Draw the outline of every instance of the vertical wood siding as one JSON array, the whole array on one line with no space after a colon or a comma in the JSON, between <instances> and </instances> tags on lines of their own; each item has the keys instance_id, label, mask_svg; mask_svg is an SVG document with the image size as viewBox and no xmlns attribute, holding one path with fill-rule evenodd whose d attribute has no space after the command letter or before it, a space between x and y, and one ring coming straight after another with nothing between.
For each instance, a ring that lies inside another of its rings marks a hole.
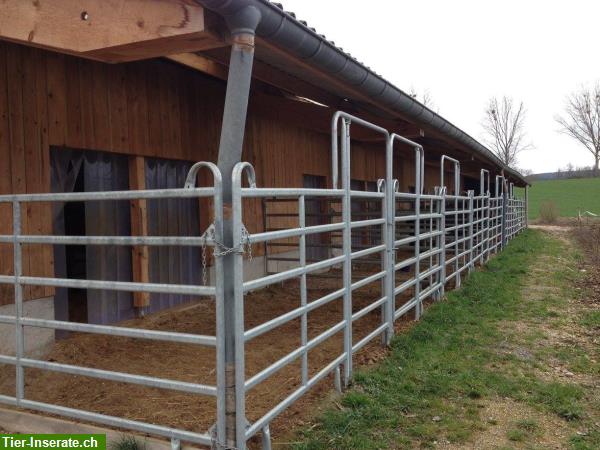
<instances>
[{"instance_id":1,"label":"vertical wood siding","mask_svg":"<svg viewBox=\"0 0 600 450\"><path fill-rule=\"evenodd\" d=\"M225 83L163 60L109 65L0 41L0 193L50 192L49 146L196 161L203 160L216 161L224 99ZM302 116L286 121L253 111L256 100L251 100L243 158L255 164L259 184L263 186L302 186L302 176L306 174L326 176L330 184L329 135L302 129ZM353 178L374 181L383 176L384 151L382 145L354 143L352 156ZM54 276L53 253L50 246L30 245L23 248L23 273L39 276ZM52 212L49 204L31 204L23 212L23 226L26 233L52 234ZM13 274L12 245L2 244L0 248L0 274ZM250 230L262 229L262 206L257 202L248 211L247 224ZM0 213L5 220L0 221L0 233L12 233L10 205L0 205ZM28 287L25 291L26 300L53 295L53 289L46 287ZM13 286L3 285L0 289L0 304L12 303ZM200 184L209 182L207 174L201 174Z\"/></svg>"}]
</instances>

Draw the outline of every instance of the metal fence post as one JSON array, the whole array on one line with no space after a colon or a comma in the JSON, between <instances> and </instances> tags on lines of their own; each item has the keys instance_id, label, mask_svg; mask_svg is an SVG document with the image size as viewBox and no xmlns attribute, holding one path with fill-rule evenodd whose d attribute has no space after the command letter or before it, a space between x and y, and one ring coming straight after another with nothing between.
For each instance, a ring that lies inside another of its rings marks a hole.
<instances>
[{"instance_id":1,"label":"metal fence post","mask_svg":"<svg viewBox=\"0 0 600 450\"><path fill-rule=\"evenodd\" d=\"M428 251L430 252L429 259L428 270L434 267L434 256L432 252L434 244L434 238L431 234L434 228L434 220L433 216L434 212L437 208L434 209L434 200L429 198L429 216L430 216L429 220L428 233L430 234L429 239ZM435 276L432 271L429 276L429 286L432 286L434 284Z\"/></svg>"},{"instance_id":2,"label":"metal fence post","mask_svg":"<svg viewBox=\"0 0 600 450\"><path fill-rule=\"evenodd\" d=\"M386 249L384 253L381 255L380 270L386 274L380 281L380 287L382 295L386 298L386 302L381 307L381 324L388 324L388 317L389 297L387 297L389 280L387 275L388 273L388 263L387 244L388 240L387 231L387 214L388 208L387 204L388 198L387 194L386 181L385 179L378 179L377 184L377 192L380 192L384 194L384 198L382 200L381 207L382 215L386 222L381 227L381 235L382 237L381 242L385 245ZM381 344L384 346L388 345L388 330L381 335Z\"/></svg>"},{"instance_id":3,"label":"metal fence post","mask_svg":"<svg viewBox=\"0 0 600 450\"><path fill-rule=\"evenodd\" d=\"M385 227L386 233L386 259L385 257L386 271L386 292L384 293L387 298L386 309L388 327L388 331L386 335L386 342L389 346L394 333L395 294L394 296L395 282L395 207L395 188L396 184L393 178L393 137L388 135L386 142L386 168L385 191L386 223Z\"/></svg>"},{"instance_id":4,"label":"metal fence post","mask_svg":"<svg viewBox=\"0 0 600 450\"><path fill-rule=\"evenodd\" d=\"M237 449L242 450L246 448L246 434L247 422L245 412L245 335L244 312L244 244L250 245L249 242L244 241L242 201L242 175L246 169L250 187L256 187L254 169L252 165L246 162L240 162L235 165L232 174L232 228L233 244L231 248L234 260L232 277L224 276L224 278L232 278L234 286L234 322L235 364L235 397L236 439Z\"/></svg>"},{"instance_id":5,"label":"metal fence post","mask_svg":"<svg viewBox=\"0 0 600 450\"><path fill-rule=\"evenodd\" d=\"M420 272L420 228L421 187L421 184L418 178L415 191L415 247L414 251L415 259L415 267L414 271L415 281L414 290L415 302L415 319L419 320L422 313L422 308L420 296L421 287Z\"/></svg>"},{"instance_id":6,"label":"metal fence post","mask_svg":"<svg viewBox=\"0 0 600 450\"><path fill-rule=\"evenodd\" d=\"M525 206L525 226L527 229L529 225L529 221L528 219L529 215L528 213L529 209L528 198L528 193L529 187L527 184L525 187L525 200L524 198Z\"/></svg>"},{"instance_id":7,"label":"metal fence post","mask_svg":"<svg viewBox=\"0 0 600 450\"><path fill-rule=\"evenodd\" d=\"M474 219L474 191L470 190L468 193L469 201L468 199L469 209L469 238L468 242L469 248L469 267L468 271L471 272L474 267L473 249L474 241L474 223L473 225Z\"/></svg>"},{"instance_id":8,"label":"metal fence post","mask_svg":"<svg viewBox=\"0 0 600 450\"><path fill-rule=\"evenodd\" d=\"M459 202L458 197L460 193L460 174L455 173L455 189L454 198L455 196L454 205L454 220L455 236L454 255L455 259L454 263L455 277L455 288L459 288L461 285L460 260L459 256L460 252L459 243L459 229L458 225L459 221L459 215L458 208ZM462 227L463 234L464 236L464 227ZM464 210L464 203L463 208Z\"/></svg>"},{"instance_id":9,"label":"metal fence post","mask_svg":"<svg viewBox=\"0 0 600 450\"><path fill-rule=\"evenodd\" d=\"M489 261L490 253L490 235L491 219L490 221L491 213L491 195L489 189L484 197L484 209L485 219L484 223L485 237L485 253L482 252L482 256L481 265L485 262Z\"/></svg>"},{"instance_id":10,"label":"metal fence post","mask_svg":"<svg viewBox=\"0 0 600 450\"><path fill-rule=\"evenodd\" d=\"M446 200L446 190L444 186L439 187L439 195L441 196L439 210L441 216L440 219L440 224L439 247L441 251L439 255L440 273L440 287L439 292L440 300L444 297L445 293L446 273L446 245L445 241L446 233L445 208Z\"/></svg>"},{"instance_id":11,"label":"metal fence post","mask_svg":"<svg viewBox=\"0 0 600 450\"><path fill-rule=\"evenodd\" d=\"M262 441L262 450L271 450L272 446L271 445L271 436L270 429L269 425L267 425L263 428Z\"/></svg>"},{"instance_id":12,"label":"metal fence post","mask_svg":"<svg viewBox=\"0 0 600 450\"><path fill-rule=\"evenodd\" d=\"M391 211L393 203L389 200L393 197L393 182L387 183L387 174L385 179L379 180L378 190L385 194L382 204L383 215L385 219L385 223L382 228L383 241L385 245L385 251L381 268L386 273L381 283L383 294L386 298L386 302L382 307L382 323L387 323L387 329L382 338L383 345L390 345L394 332L394 310L393 301L394 297L393 290L394 288L392 280L394 269L394 258L393 251L394 245L393 238L393 215ZM392 184L392 194L390 194L388 186Z\"/></svg>"},{"instance_id":13,"label":"metal fence post","mask_svg":"<svg viewBox=\"0 0 600 450\"><path fill-rule=\"evenodd\" d=\"M308 338L307 322L308 320L306 311L304 311L301 317L301 344L304 348L302 356L302 384L306 385L308 381L308 353L306 349ZM304 232L299 239L299 252L300 266L302 267L306 266L306 235ZM300 286L301 306L305 307L307 303L307 277L306 273L301 274ZM299 197L299 228L305 228L306 225L305 220L305 196L303 195Z\"/></svg>"},{"instance_id":14,"label":"metal fence post","mask_svg":"<svg viewBox=\"0 0 600 450\"><path fill-rule=\"evenodd\" d=\"M13 249L14 271L15 329L16 383L16 401L18 407L24 398L24 372L21 360L24 356L24 326L22 325L23 309L23 288L19 278L22 276L22 244L18 241L18 237L21 233L21 206L19 200L13 200Z\"/></svg>"},{"instance_id":15,"label":"metal fence post","mask_svg":"<svg viewBox=\"0 0 600 450\"><path fill-rule=\"evenodd\" d=\"M345 257L343 264L343 283L344 287L343 306L343 312L345 324L344 333L344 350L346 355L344 367L344 383L346 387L349 383L352 375L352 294L351 286L352 282L351 276L352 266L351 255L352 251L351 236L351 215L350 172L350 121L346 118L342 118L341 128L342 184L342 189L344 190L342 219L344 223L343 234L343 252Z\"/></svg>"},{"instance_id":16,"label":"metal fence post","mask_svg":"<svg viewBox=\"0 0 600 450\"><path fill-rule=\"evenodd\" d=\"M454 219L454 266L456 274L455 277L455 286L456 288L460 287L461 277L460 279L459 264L459 257L458 259L459 252L458 221L459 216L458 209L458 196L460 192L460 162L457 160L446 155L442 155L440 162L440 182L442 189L445 189L444 176L444 164L446 160L452 162L454 165L454 209L453 213ZM445 232L445 223L444 221L444 234ZM444 247L444 258L445 256L445 245ZM444 200L444 208L445 206L445 198ZM464 227L463 232L464 234Z\"/></svg>"},{"instance_id":17,"label":"metal fence post","mask_svg":"<svg viewBox=\"0 0 600 450\"><path fill-rule=\"evenodd\" d=\"M480 187L481 207L481 211L480 213L482 221L480 224L480 229L482 230L481 237L481 255L480 264L483 265L489 258L490 223L490 172L485 169L481 169L480 174ZM487 173L487 184L485 183L486 175Z\"/></svg>"},{"instance_id":18,"label":"metal fence post","mask_svg":"<svg viewBox=\"0 0 600 450\"><path fill-rule=\"evenodd\" d=\"M502 194L502 206L501 229L501 249L503 250L507 243L507 237L506 228L507 224L506 223L507 219L508 207L507 202L508 204L508 197L503 187Z\"/></svg>"},{"instance_id":19,"label":"metal fence post","mask_svg":"<svg viewBox=\"0 0 600 450\"><path fill-rule=\"evenodd\" d=\"M244 304L243 281L243 254L239 252L233 252L233 276L224 274L224 279L230 279L234 285L234 322L233 326L234 336L235 366L235 400L236 448L245 449L246 445L245 433L246 429L245 408L245 360L244 337ZM240 176L236 177L237 165L232 176L233 191L232 202L232 230L233 240L231 248L239 248L241 244L242 210L240 190Z\"/></svg>"},{"instance_id":20,"label":"metal fence post","mask_svg":"<svg viewBox=\"0 0 600 450\"><path fill-rule=\"evenodd\" d=\"M214 258L215 276L215 281L216 347L217 359L216 363L217 385L217 410L216 435L218 443L225 443L227 438L226 421L227 400L226 365L225 349L226 345L225 332L226 328L225 323L223 272L223 259L220 255ZM222 175L217 166L209 162L199 162L194 165L190 171L193 175L193 185L195 185L196 177L195 168L205 167L211 170L213 176L214 198L213 204L214 218L214 239L218 242L223 242L223 198ZM186 187L190 187L188 183L186 179Z\"/></svg>"}]
</instances>

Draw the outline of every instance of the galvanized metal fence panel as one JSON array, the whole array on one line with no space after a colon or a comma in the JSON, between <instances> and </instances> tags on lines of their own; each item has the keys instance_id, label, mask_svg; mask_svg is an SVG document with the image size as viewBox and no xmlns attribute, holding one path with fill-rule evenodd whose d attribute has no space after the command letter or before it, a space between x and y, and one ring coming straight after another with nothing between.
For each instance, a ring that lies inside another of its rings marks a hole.
<instances>
[{"instance_id":1,"label":"galvanized metal fence panel","mask_svg":"<svg viewBox=\"0 0 600 450\"><path fill-rule=\"evenodd\" d=\"M14 396L0 395L0 403L137 431L167 437L177 443L181 440L212 446L215 441L224 442L225 424L224 346L223 319L223 295L219 284L207 285L175 284L24 276L22 245L34 244L57 245L124 246L146 246L155 247L168 246L215 247L222 238L222 193L220 172L213 163L200 162L191 167L185 188L135 191L117 191L70 193L2 195L0 202L12 204L13 233L9 235L0 235L0 242L13 244L14 275L0 275L0 283L14 285L15 316L0 315L0 323L15 326L15 355L0 355L0 363L15 366L16 391ZM143 292L214 297L216 330L215 336L41 319L24 316L23 286L45 286L129 292ZM139 339L190 344L214 348L216 352L214 385L201 384L65 364L26 357L24 349L24 327L33 327L126 337ZM68 236L25 234L22 225L22 212L28 204L36 202L98 202L149 199L209 198L213 200L215 221L210 236ZM214 430L198 433L31 400L26 397L24 368L30 368L195 394L216 398L217 407ZM213 187L195 188L196 174L200 168L207 168L213 173L214 183ZM217 279L223 276L221 264L217 258L215 265Z\"/></svg>"},{"instance_id":2,"label":"galvanized metal fence panel","mask_svg":"<svg viewBox=\"0 0 600 450\"><path fill-rule=\"evenodd\" d=\"M354 355L366 345L381 335L387 344L394 332L394 322L413 309L417 319L422 313L423 303L427 298L441 299L448 281L459 287L463 272L472 270L476 262L483 263L503 245L503 225L510 231L519 230L525 222L517 220L517 203L510 197L508 223L503 216L504 195L490 195L488 173L486 190L484 186L486 176L482 170L482 189L477 197L473 191L460 193L460 162L446 156L442 157L441 185L430 194L423 192L423 148L418 144L344 113L337 113L333 120L332 133L332 187L327 189L264 188L255 186L254 168L248 163L240 163L234 171L234 247L267 243L284 238L298 238L298 266L243 282L244 256L238 253L234 279L236 290L236 341L237 359L236 402L238 411L245 411L247 392L297 360L301 361L298 377L300 386L283 399L273 404L270 410L252 423L247 424L245 414L238 414L238 447L244 447L246 441L262 430L264 447L269 448L269 423L327 375L333 373L335 386L339 389L351 380ZM386 137L386 175L378 182L378 193L353 190L350 176L351 126L364 126ZM245 295L251 291L300 278L300 306L246 330L244 324ZM301 318L300 345L247 379L244 369L246 355L244 349L248 341ZM242 204L247 200L261 198L297 203L297 227L244 234ZM415 192L400 192L392 171L395 141L407 144L415 151ZM306 226L306 202L309 197L333 200L341 205L341 221ZM314 300L307 301L307 276L323 270L332 270L341 266L342 287ZM343 318L310 340L307 333L308 314L336 301L343 301ZM315 262L306 262L307 242L310 236L325 232L338 234L341 239L341 251ZM344 333L343 345L336 354L313 375L309 376L307 353L337 333ZM373 297L369 303L357 311L353 311L353 291L374 282L381 282L382 295ZM359 339L354 338L354 323L373 311L381 311L381 322ZM364 218L352 213L356 200L366 199L381 202L380 213ZM376 255L381 264L356 280L353 265L359 258ZM358 246L361 241L354 233L369 227L380 227L383 239L369 239L367 245ZM443 166L446 161L453 163L455 169L454 192L449 194L443 180ZM242 174L247 171L249 188L242 188Z\"/></svg>"},{"instance_id":3,"label":"galvanized metal fence panel","mask_svg":"<svg viewBox=\"0 0 600 450\"><path fill-rule=\"evenodd\" d=\"M16 356L0 356L0 363L15 365L17 385L15 397L0 396L0 402L172 438L223 448L226 435L226 400L235 403L236 448L245 449L247 440L262 431L264 448L270 448L269 423L330 373L338 390L350 382L355 354L376 338L389 345L396 321L412 310L418 320L426 300L441 300L449 283L458 288L464 275L498 251L526 226L526 200L516 199L501 175L496 177L494 195L490 191L490 174L482 169L479 194L461 191L460 161L444 155L441 159L439 187L424 193L424 148L419 144L349 114L337 112L332 121L331 188L257 188L254 168L247 162L238 163L232 173L232 206L233 246L227 249L223 244L223 207L220 171L211 162L193 165L184 189L58 194L29 194L0 196L0 201L13 204L13 234L0 236L0 242L14 244L14 276L0 275L0 282L15 285L16 315L0 317L0 323L15 325ZM216 332L214 336L197 335L36 319L23 316L23 285L34 285L207 296L216 299ZM29 326L204 345L216 348L215 385L205 385L96 369L25 358L22 327ZM35 368L217 397L215 430L195 433L32 401L25 398L23 368ZM23 275L21 245L32 243L74 245L208 246L214 249L215 281L208 286L32 277ZM192 198L211 198L214 202L215 222L203 236L25 236L21 228L21 206L28 202L99 201L141 199ZM359 126L380 134L385 142L386 165L378 184L365 190L355 190L351 177L351 127ZM247 327L243 316L248 293L291 280L299 281L298 307ZM299 345L250 376L246 374L247 347L251 341L294 321L299 321ZM281 400L274 400L269 410L251 423L246 422L247 393L297 362L299 386ZM250 233L244 225L244 203L263 201L263 205L284 201L296 209L283 215L294 218L294 225ZM257 246L277 246L276 241L294 239L295 256L278 259L297 263L272 272L266 264L265 274L245 280L244 269L251 261L244 256ZM402 192L392 170L396 147L401 142L414 152L415 192ZM335 302L341 302L342 316L313 337L308 334L309 314L321 311ZM322 272L340 273L341 287L311 300L307 278ZM309 368L309 353L337 334L343 335L339 349L320 367ZM330 221L312 220L313 208L307 213L307 203L322 200L337 205ZM233 288L233 334L224 332L224 284ZM326 233L333 236L321 258L308 260L308 249L320 241L313 238ZM225 345L235 351L235 386L226 386ZM212 170L215 185L208 188L194 188L195 176L200 167ZM375 283L379 291L359 306L353 301L358 290ZM360 336L355 334L357 321L377 313L377 319ZM222 256L233 253L233 273L223 273ZM453 164L453 182L445 185L445 165ZM369 205L363 215L357 202ZM359 270L358 265L368 262L368 270ZM248 187L241 185L245 174Z\"/></svg>"}]
</instances>

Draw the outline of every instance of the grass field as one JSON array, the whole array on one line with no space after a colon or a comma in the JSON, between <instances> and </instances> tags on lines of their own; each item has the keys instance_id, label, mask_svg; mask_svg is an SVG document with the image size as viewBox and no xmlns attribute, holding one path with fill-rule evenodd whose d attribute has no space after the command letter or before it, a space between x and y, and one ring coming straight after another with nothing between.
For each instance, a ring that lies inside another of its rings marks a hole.
<instances>
[{"instance_id":1,"label":"grass field","mask_svg":"<svg viewBox=\"0 0 600 450\"><path fill-rule=\"evenodd\" d=\"M573 246L539 231L529 230L511 242L505 251L492 259L485 269L474 272L459 290L449 292L447 301L435 303L409 332L396 336L391 353L378 367L356 373L353 386L311 426L299 432L291 447L296 450L433 448L451 450L469 448L504 449L551 449L591 450L600 448L600 395L594 388L600 378L600 354L592 338L599 325L587 306L577 299L575 285L580 276L581 255ZM590 317L590 324L581 323L581 317Z\"/></svg>"},{"instance_id":2,"label":"grass field","mask_svg":"<svg viewBox=\"0 0 600 450\"><path fill-rule=\"evenodd\" d=\"M600 215L600 178L586 178L584 179L548 180L538 181L534 181L529 190L529 218L534 219L538 218L541 203L545 201L554 201L559 210L560 217L576 217L579 210L583 211L587 210Z\"/></svg>"}]
</instances>

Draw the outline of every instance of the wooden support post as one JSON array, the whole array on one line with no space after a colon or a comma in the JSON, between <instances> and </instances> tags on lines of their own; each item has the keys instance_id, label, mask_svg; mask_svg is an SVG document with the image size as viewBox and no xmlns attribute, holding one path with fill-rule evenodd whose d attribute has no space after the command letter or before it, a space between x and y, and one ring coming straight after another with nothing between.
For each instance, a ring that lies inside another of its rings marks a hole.
<instances>
[{"instance_id":1,"label":"wooden support post","mask_svg":"<svg viewBox=\"0 0 600 450\"><path fill-rule=\"evenodd\" d=\"M135 199L130 201L131 211L131 231L133 236L148 236L148 228L147 203L146 199ZM147 283L149 280L149 254L147 246L134 246L132 249L132 267L133 281ZM129 160L129 186L131 190L140 190L145 189L145 161L144 157L138 156L132 156ZM150 294L147 292L136 292L133 294L134 302L134 307L139 308L137 311L143 314L142 308L149 306L150 302Z\"/></svg>"}]
</instances>

